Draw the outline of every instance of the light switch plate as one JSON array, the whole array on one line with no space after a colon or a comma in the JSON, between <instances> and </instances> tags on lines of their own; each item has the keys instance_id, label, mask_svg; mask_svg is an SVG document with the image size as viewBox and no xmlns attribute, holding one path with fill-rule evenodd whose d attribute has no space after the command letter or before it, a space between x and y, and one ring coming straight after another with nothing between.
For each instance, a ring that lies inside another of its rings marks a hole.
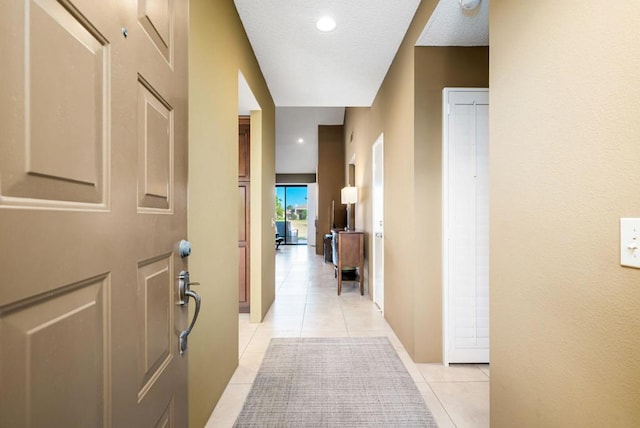
<instances>
[{"instance_id":1,"label":"light switch plate","mask_svg":"<svg viewBox=\"0 0 640 428\"><path fill-rule=\"evenodd\" d=\"M622 266L640 268L640 218L620 218L620 262Z\"/></svg>"}]
</instances>

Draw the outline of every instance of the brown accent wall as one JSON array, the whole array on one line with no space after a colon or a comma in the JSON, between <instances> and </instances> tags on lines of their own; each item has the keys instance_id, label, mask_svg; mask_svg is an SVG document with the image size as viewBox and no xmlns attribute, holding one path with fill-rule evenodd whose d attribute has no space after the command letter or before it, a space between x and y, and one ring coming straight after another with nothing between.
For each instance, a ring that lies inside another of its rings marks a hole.
<instances>
[{"instance_id":1,"label":"brown accent wall","mask_svg":"<svg viewBox=\"0 0 640 428\"><path fill-rule=\"evenodd\" d=\"M340 190L345 186L344 151L343 139L344 135L344 125L318 125L318 166L317 173L318 197L316 239L316 254L323 254L323 236L330 231L333 226L330 222L332 200L335 201L335 223L337 227L344 227L346 223L346 210L340 200Z\"/></svg>"},{"instance_id":2,"label":"brown accent wall","mask_svg":"<svg viewBox=\"0 0 640 428\"><path fill-rule=\"evenodd\" d=\"M492 0L490 13L491 55L490 158L491 178L491 427L638 427L640 417L640 270L620 266L619 218L640 216L640 85L638 75L640 65L638 21L640 2L522 2Z\"/></svg>"},{"instance_id":3,"label":"brown accent wall","mask_svg":"<svg viewBox=\"0 0 640 428\"><path fill-rule=\"evenodd\" d=\"M184 358L189 358L189 394L190 426L199 427L204 425L238 364L238 262L237 247L238 223L237 196L238 156L238 70L242 72L262 109L259 113L252 113L251 154L252 206L251 221L252 253L251 259L252 285L252 309L265 314L274 297L275 260L271 222L274 213L275 143L275 107L233 3L225 0L190 0L189 93L189 236L194 250L188 261L191 278L202 283L196 290L202 297L202 309L197 323L189 339L189 350Z\"/></svg>"},{"instance_id":4,"label":"brown accent wall","mask_svg":"<svg viewBox=\"0 0 640 428\"><path fill-rule=\"evenodd\" d=\"M293 184L316 183L316 174L312 173L307 174L301 173L294 173L290 174L276 174L276 184Z\"/></svg>"}]
</instances>

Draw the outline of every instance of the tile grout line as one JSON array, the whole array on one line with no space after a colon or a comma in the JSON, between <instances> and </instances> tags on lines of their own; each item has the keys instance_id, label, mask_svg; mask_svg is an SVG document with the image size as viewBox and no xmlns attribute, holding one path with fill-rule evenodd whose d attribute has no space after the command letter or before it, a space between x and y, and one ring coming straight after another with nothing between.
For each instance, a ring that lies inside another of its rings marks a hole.
<instances>
[{"instance_id":1,"label":"tile grout line","mask_svg":"<svg viewBox=\"0 0 640 428\"><path fill-rule=\"evenodd\" d=\"M433 389L430 383L431 382L425 380L427 384L427 385L436 399L437 399L440 404L440 405L453 425L453 426L457 428L457 424L454 421L451 415L440 398Z\"/></svg>"},{"instance_id":2,"label":"tile grout line","mask_svg":"<svg viewBox=\"0 0 640 428\"><path fill-rule=\"evenodd\" d=\"M340 298L339 300L342 317L345 328L347 335L347 337L351 337L349 328L347 324L344 307L343 301L344 300Z\"/></svg>"},{"instance_id":3,"label":"tile grout line","mask_svg":"<svg viewBox=\"0 0 640 428\"><path fill-rule=\"evenodd\" d=\"M243 349L242 353L239 354L238 360L239 362L244 354L245 354L246 350L253 339L260 326L259 324L253 331L251 334L249 339Z\"/></svg>"}]
</instances>

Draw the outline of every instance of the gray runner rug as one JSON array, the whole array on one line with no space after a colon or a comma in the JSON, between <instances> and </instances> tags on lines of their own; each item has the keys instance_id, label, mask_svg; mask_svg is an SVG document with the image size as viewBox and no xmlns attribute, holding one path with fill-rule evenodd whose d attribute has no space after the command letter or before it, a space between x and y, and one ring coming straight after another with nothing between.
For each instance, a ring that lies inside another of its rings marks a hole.
<instances>
[{"instance_id":1,"label":"gray runner rug","mask_svg":"<svg viewBox=\"0 0 640 428\"><path fill-rule=\"evenodd\" d=\"M276 338L272 339L259 371L234 427L438 427L413 381L387 337L355 337L351 338Z\"/></svg>"}]
</instances>

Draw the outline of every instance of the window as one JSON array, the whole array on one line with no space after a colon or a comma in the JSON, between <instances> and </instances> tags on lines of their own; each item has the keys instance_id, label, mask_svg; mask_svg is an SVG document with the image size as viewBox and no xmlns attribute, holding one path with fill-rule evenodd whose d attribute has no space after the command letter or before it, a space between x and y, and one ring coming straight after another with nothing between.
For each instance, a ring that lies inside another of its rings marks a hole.
<instances>
[{"instance_id":1,"label":"window","mask_svg":"<svg viewBox=\"0 0 640 428\"><path fill-rule=\"evenodd\" d=\"M307 185L280 185L276 187L276 222L277 232L280 236L285 238L285 244L296 244L307 245Z\"/></svg>"}]
</instances>

